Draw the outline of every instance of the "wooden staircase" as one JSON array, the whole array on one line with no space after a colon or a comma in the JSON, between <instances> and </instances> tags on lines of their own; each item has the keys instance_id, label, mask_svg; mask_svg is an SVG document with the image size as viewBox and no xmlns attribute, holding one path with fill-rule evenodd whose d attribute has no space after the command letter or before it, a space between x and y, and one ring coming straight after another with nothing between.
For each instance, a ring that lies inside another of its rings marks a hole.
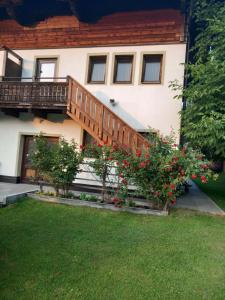
<instances>
[{"instance_id":1,"label":"wooden staircase","mask_svg":"<svg viewBox=\"0 0 225 300\"><path fill-rule=\"evenodd\" d=\"M68 76L68 93L67 114L74 120L101 144L117 145L126 149L134 150L138 148L142 148L148 145L148 141L141 135L124 121L105 105L74 79Z\"/></svg>"}]
</instances>

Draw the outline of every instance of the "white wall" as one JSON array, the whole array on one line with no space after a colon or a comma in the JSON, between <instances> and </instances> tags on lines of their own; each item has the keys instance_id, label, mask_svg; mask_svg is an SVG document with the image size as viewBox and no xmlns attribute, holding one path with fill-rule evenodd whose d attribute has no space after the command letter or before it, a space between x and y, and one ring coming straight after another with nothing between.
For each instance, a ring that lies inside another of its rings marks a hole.
<instances>
[{"instance_id":1,"label":"white wall","mask_svg":"<svg viewBox=\"0 0 225 300\"><path fill-rule=\"evenodd\" d=\"M56 115L49 115L47 120L39 118L34 118L32 114L24 113L20 114L20 118L10 117L0 113L0 175L11 176L20 176L21 166L22 151L23 147L22 142L22 135L33 135L42 132L47 135L52 136L64 136L69 142L72 138L79 144L81 143L82 137L81 138L82 132L80 126L73 121L62 116Z\"/></svg>"},{"instance_id":2,"label":"white wall","mask_svg":"<svg viewBox=\"0 0 225 300\"><path fill-rule=\"evenodd\" d=\"M6 51L4 50L0 50L0 77L5 75L5 67Z\"/></svg>"},{"instance_id":3,"label":"white wall","mask_svg":"<svg viewBox=\"0 0 225 300\"><path fill-rule=\"evenodd\" d=\"M172 127L177 134L177 138L179 134L180 123L179 112L181 108L181 102L173 99L174 94L169 88L169 82L175 79L182 81L183 79L184 68L181 64L185 62L185 56L186 44L173 44L169 45L128 46L114 47L77 48L69 49L55 49L33 50L22 50L16 51L20 56L24 58L24 62L23 77L31 77L34 75L35 61L35 57L52 57L57 56L59 61L58 68L58 76L62 77L70 75L80 82L81 84L85 85L86 81L87 58L88 54L107 53L109 56L109 61L107 79L107 84L101 85L86 84L86 88L95 94L101 100L110 107L109 100L111 98L115 99L118 104L114 108L111 106L113 110L127 121L130 125L136 129L143 129L149 126L158 129L164 134L168 134ZM142 52L163 52L165 55L165 63L163 84L151 84L139 85L139 79L141 68L141 56ZM111 85L113 53L127 53L136 53L135 76L133 85Z\"/></svg>"}]
</instances>

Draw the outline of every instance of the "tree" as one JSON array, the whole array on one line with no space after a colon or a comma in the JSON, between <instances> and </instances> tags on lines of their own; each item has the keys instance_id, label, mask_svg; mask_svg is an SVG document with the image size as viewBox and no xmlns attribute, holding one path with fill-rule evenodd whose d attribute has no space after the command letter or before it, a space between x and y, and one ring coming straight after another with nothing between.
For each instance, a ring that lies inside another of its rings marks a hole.
<instances>
[{"instance_id":1,"label":"tree","mask_svg":"<svg viewBox=\"0 0 225 300\"><path fill-rule=\"evenodd\" d=\"M186 65L187 86L183 88L179 83L175 81L171 85L174 90L180 89L181 93L177 98L184 97L187 102L186 108L182 113L182 132L187 140L195 147L200 149L211 159L225 159L225 58L225 5L225 1L205 0L195 1L193 9L193 20L195 35L194 43L190 51L191 63Z\"/></svg>"}]
</instances>

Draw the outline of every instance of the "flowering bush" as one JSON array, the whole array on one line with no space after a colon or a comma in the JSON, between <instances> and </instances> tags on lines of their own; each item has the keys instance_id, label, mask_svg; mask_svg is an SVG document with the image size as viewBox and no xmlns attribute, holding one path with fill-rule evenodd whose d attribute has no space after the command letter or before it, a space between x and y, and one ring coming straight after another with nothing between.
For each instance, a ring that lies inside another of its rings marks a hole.
<instances>
[{"instance_id":1,"label":"flowering bush","mask_svg":"<svg viewBox=\"0 0 225 300\"><path fill-rule=\"evenodd\" d=\"M207 182L208 178L212 176L212 172L209 168L209 162L205 160L202 154L186 146L181 149L178 149L178 145L175 144L173 136L165 137L165 138L156 133L149 132L149 146L142 149L138 149L134 152L130 153L125 156L120 155L118 158L118 169L120 173L120 177L123 178L122 182L126 187L128 183L136 185L138 189L138 193L142 195L147 199L155 202L159 208L167 209L170 204L175 205L177 196L180 194L180 187L190 178L195 179L200 177L203 184Z\"/></svg>"},{"instance_id":2,"label":"flowering bush","mask_svg":"<svg viewBox=\"0 0 225 300\"><path fill-rule=\"evenodd\" d=\"M83 155L82 152L77 151L77 146L74 141L68 142L61 138L58 143L54 144L49 144L45 138L41 134L35 138L34 149L32 152L31 157L32 165L36 171L38 177L53 185L58 196L60 188L63 192L64 197L68 192L70 187L76 176L79 171L79 166L83 159Z\"/></svg>"}]
</instances>

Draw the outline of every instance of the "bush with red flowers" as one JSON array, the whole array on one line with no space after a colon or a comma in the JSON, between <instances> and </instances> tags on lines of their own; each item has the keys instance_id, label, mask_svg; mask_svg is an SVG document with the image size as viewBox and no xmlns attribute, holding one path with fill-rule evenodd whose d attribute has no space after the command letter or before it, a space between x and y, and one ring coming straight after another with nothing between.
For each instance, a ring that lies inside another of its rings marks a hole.
<instances>
[{"instance_id":1,"label":"bush with red flowers","mask_svg":"<svg viewBox=\"0 0 225 300\"><path fill-rule=\"evenodd\" d=\"M183 146L180 150L174 142L174 136L163 137L156 133L149 132L149 146L142 149L138 149L134 152L127 154L123 157L121 154L117 157L118 161L117 165L122 177L126 184L134 184L137 188L138 194L143 196L148 200L153 201L158 208L167 209L170 205L174 205L178 196L180 195L182 185L189 179L201 178L202 183L206 183L209 177L212 177L212 172L209 168L209 163L204 159L203 155L187 146Z\"/></svg>"}]
</instances>

